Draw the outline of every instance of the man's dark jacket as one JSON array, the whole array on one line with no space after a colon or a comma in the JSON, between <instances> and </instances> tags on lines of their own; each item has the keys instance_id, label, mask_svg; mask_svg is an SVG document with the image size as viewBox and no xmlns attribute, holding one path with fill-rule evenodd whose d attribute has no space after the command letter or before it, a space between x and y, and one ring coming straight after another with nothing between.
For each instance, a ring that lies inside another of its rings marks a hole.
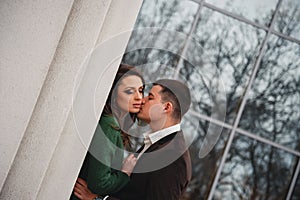
<instances>
[{"instance_id":1,"label":"man's dark jacket","mask_svg":"<svg viewBox=\"0 0 300 200\"><path fill-rule=\"evenodd\" d=\"M178 200L185 190L191 178L191 162L189 152L186 147L186 146L182 131L179 131L171 134L161 139L149 147L143 155L139 159L129 182L121 191L111 195L111 196L119 198L121 200ZM142 147L138 152L144 148Z\"/></svg>"}]
</instances>

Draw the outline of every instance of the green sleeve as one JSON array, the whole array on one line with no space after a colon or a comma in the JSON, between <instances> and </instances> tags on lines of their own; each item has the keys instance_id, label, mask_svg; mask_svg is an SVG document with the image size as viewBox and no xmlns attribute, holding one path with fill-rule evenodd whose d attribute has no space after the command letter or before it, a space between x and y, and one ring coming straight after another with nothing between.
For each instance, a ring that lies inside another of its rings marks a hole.
<instances>
[{"instance_id":1,"label":"green sleeve","mask_svg":"<svg viewBox=\"0 0 300 200\"><path fill-rule=\"evenodd\" d=\"M87 180L89 188L90 188L93 193L104 195L110 194L118 191L121 189L128 183L129 179L128 175L120 171L115 170L103 164L96 159L92 156L90 160L90 164L89 171L93 173L89 173L88 180Z\"/></svg>"},{"instance_id":2,"label":"green sleeve","mask_svg":"<svg viewBox=\"0 0 300 200\"><path fill-rule=\"evenodd\" d=\"M104 195L116 192L123 188L128 182L130 178L126 173L119 171L122 167L123 155L123 145L121 136L119 131L113 128L114 124L110 118L105 118L100 120L100 124L98 124L91 146L92 152L89 158L88 171L87 182L90 189L93 193ZM112 164L115 169L111 168Z\"/></svg>"}]
</instances>

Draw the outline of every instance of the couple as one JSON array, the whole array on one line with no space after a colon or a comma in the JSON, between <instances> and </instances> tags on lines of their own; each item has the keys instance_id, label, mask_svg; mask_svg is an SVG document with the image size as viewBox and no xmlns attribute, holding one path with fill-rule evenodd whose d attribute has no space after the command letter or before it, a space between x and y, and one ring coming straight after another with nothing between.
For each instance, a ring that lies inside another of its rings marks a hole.
<instances>
[{"instance_id":1,"label":"couple","mask_svg":"<svg viewBox=\"0 0 300 200\"><path fill-rule=\"evenodd\" d=\"M144 83L144 79L137 70L130 66L121 64L115 79L90 147L90 150L87 155L74 188L74 193L71 198L72 200L77 198L85 200L102 199L111 200L115 199L126 200L178 200L186 188L191 176L191 163L189 153L185 146L185 142L180 127L181 118L188 111L191 102L189 89L182 83L176 80L164 79L156 81L150 91L147 97L143 98ZM137 153L137 158L132 154L127 157L122 163L123 155L122 149L130 144L127 132L137 117L140 120L147 122L152 130L152 132L144 135L145 143ZM100 136L105 134L105 138Z\"/></svg>"}]
</instances>

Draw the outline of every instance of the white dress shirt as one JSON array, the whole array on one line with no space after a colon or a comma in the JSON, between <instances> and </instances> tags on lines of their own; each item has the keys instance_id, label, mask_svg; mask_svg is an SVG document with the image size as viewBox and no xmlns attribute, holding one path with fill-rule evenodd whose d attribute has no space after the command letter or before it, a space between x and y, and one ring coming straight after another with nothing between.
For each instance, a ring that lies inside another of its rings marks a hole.
<instances>
[{"instance_id":1,"label":"white dress shirt","mask_svg":"<svg viewBox=\"0 0 300 200\"><path fill-rule=\"evenodd\" d=\"M180 124L176 124L176 125L171 126L164 129L162 129L152 133L150 132L144 133L144 143L145 145L143 149L139 154L137 158L138 160L142 154L153 144L160 140L161 139L173 133L181 130Z\"/></svg>"}]
</instances>

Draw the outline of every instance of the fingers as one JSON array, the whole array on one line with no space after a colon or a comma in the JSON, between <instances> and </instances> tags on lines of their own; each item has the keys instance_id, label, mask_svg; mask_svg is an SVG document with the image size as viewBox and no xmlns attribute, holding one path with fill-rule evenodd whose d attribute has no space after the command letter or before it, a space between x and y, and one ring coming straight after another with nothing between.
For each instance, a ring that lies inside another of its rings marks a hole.
<instances>
[{"instance_id":1,"label":"fingers","mask_svg":"<svg viewBox=\"0 0 300 200\"><path fill-rule=\"evenodd\" d=\"M80 178L78 178L76 182L86 187L87 187L87 182L84 180Z\"/></svg>"},{"instance_id":2,"label":"fingers","mask_svg":"<svg viewBox=\"0 0 300 200\"><path fill-rule=\"evenodd\" d=\"M75 191L74 190L74 194L77 198L82 199L83 198L81 194L82 193L79 193Z\"/></svg>"},{"instance_id":3,"label":"fingers","mask_svg":"<svg viewBox=\"0 0 300 200\"><path fill-rule=\"evenodd\" d=\"M123 165L121 171L125 173L126 173L129 177L132 172L134 167L135 167L137 160L137 158L133 155L135 154L131 154L123 161Z\"/></svg>"},{"instance_id":4,"label":"fingers","mask_svg":"<svg viewBox=\"0 0 300 200\"><path fill-rule=\"evenodd\" d=\"M123 163L125 164L126 163L130 163L135 165L136 161L137 163L137 158L133 155L135 154L130 154L124 161Z\"/></svg>"},{"instance_id":5,"label":"fingers","mask_svg":"<svg viewBox=\"0 0 300 200\"><path fill-rule=\"evenodd\" d=\"M74 191L75 191L81 194L87 189L86 187L81 185L81 184L76 183L74 187Z\"/></svg>"},{"instance_id":6,"label":"fingers","mask_svg":"<svg viewBox=\"0 0 300 200\"><path fill-rule=\"evenodd\" d=\"M89 193L89 188L88 190L86 181L82 180L84 179L78 178L76 182L73 190L75 195L76 196L80 199L83 199L84 197L84 193L85 195L88 191Z\"/></svg>"},{"instance_id":7,"label":"fingers","mask_svg":"<svg viewBox=\"0 0 300 200\"><path fill-rule=\"evenodd\" d=\"M136 156L135 158L134 154L129 154L131 155L128 155L126 159L125 158L125 162L127 160L136 160Z\"/></svg>"},{"instance_id":8,"label":"fingers","mask_svg":"<svg viewBox=\"0 0 300 200\"><path fill-rule=\"evenodd\" d=\"M98 194L93 194L88 188L86 183L87 182L82 179L77 179L77 183L76 181L73 191L75 196L82 200L87 200L94 199L97 195Z\"/></svg>"},{"instance_id":9,"label":"fingers","mask_svg":"<svg viewBox=\"0 0 300 200\"><path fill-rule=\"evenodd\" d=\"M78 187L79 184L76 183L74 189L73 188L74 195L80 199L82 199L82 192L83 194L82 188L79 187L81 186Z\"/></svg>"},{"instance_id":10,"label":"fingers","mask_svg":"<svg viewBox=\"0 0 300 200\"><path fill-rule=\"evenodd\" d=\"M75 189L76 188L80 190L84 190L87 189L87 186L85 185L80 184L82 183L76 182L74 188Z\"/></svg>"}]
</instances>

